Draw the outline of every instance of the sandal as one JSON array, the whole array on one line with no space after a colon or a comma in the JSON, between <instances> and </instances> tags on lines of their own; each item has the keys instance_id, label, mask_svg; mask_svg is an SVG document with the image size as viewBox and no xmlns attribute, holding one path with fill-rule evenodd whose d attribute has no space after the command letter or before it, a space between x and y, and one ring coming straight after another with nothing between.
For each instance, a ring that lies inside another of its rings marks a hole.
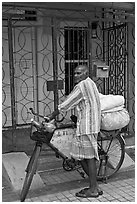
<instances>
[{"instance_id":1,"label":"sandal","mask_svg":"<svg viewBox=\"0 0 137 204\"><path fill-rule=\"evenodd\" d=\"M82 193L88 190L90 188L88 187L87 187L83 189L79 192ZM98 188L98 193L99 195L103 195L103 191L102 190Z\"/></svg>"},{"instance_id":2,"label":"sandal","mask_svg":"<svg viewBox=\"0 0 137 204\"><path fill-rule=\"evenodd\" d=\"M83 189L79 192L75 194L77 197L88 198L92 198L90 197L97 198L99 195L99 193L95 194L96 193L92 193L88 191L89 189L88 187L87 189Z\"/></svg>"}]
</instances>

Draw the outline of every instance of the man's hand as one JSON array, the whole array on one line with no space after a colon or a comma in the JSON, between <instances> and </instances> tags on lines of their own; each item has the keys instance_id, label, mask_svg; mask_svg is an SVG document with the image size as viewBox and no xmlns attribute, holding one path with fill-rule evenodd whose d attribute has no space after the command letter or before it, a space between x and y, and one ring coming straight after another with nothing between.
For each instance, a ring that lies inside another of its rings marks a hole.
<instances>
[{"instance_id":1,"label":"man's hand","mask_svg":"<svg viewBox=\"0 0 137 204\"><path fill-rule=\"evenodd\" d=\"M56 110L49 116L47 117L51 120L56 118L55 117L59 114L59 110L58 109Z\"/></svg>"},{"instance_id":2,"label":"man's hand","mask_svg":"<svg viewBox=\"0 0 137 204\"><path fill-rule=\"evenodd\" d=\"M50 120L50 118L46 116L44 116L45 122L47 122L47 124Z\"/></svg>"}]
</instances>

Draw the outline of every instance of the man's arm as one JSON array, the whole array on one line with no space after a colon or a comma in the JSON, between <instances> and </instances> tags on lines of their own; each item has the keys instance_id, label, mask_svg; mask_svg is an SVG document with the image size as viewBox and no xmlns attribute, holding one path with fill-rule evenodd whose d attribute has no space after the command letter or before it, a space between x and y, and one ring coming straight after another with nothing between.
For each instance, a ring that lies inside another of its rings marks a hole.
<instances>
[{"instance_id":1,"label":"man's arm","mask_svg":"<svg viewBox=\"0 0 137 204\"><path fill-rule=\"evenodd\" d=\"M58 107L59 111L66 111L73 108L82 100L83 96L81 91L79 87L80 86L76 86L72 91L67 97L64 102L59 105Z\"/></svg>"},{"instance_id":2,"label":"man's arm","mask_svg":"<svg viewBox=\"0 0 137 204\"><path fill-rule=\"evenodd\" d=\"M59 105L58 104L58 109L55 110L49 117L50 120L54 119L60 112L66 111L73 108L78 104L81 99L82 101L82 97L83 97L81 92L78 86L76 86L73 90L67 97L64 102Z\"/></svg>"}]
</instances>

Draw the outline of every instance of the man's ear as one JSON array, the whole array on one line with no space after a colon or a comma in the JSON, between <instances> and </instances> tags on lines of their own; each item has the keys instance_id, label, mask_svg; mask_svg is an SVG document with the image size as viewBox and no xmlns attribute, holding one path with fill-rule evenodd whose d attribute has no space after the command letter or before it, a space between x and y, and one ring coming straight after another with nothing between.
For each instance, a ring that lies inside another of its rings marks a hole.
<instances>
[{"instance_id":1,"label":"man's ear","mask_svg":"<svg viewBox=\"0 0 137 204\"><path fill-rule=\"evenodd\" d=\"M87 78L89 76L89 72L87 71L86 70L84 74Z\"/></svg>"},{"instance_id":2,"label":"man's ear","mask_svg":"<svg viewBox=\"0 0 137 204\"><path fill-rule=\"evenodd\" d=\"M89 72L87 70L86 74L87 78L89 76Z\"/></svg>"}]
</instances>

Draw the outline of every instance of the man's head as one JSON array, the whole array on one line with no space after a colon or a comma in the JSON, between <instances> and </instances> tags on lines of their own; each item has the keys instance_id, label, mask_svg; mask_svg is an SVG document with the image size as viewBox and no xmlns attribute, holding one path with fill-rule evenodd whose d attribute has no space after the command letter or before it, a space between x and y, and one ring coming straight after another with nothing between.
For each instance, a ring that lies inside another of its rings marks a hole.
<instances>
[{"instance_id":1,"label":"man's head","mask_svg":"<svg viewBox=\"0 0 137 204\"><path fill-rule=\"evenodd\" d=\"M89 75L89 68L85 65L79 65L75 68L74 75L74 80L75 84L79 83L81 81L86 79Z\"/></svg>"}]
</instances>

